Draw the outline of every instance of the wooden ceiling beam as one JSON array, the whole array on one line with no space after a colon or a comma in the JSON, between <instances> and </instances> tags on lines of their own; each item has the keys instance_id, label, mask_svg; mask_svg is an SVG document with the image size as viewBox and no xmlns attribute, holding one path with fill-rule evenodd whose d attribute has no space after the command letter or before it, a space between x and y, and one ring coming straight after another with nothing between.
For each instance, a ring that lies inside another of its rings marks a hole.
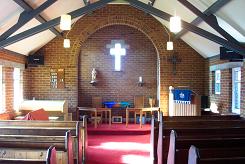
<instances>
[{"instance_id":1,"label":"wooden ceiling beam","mask_svg":"<svg viewBox=\"0 0 245 164\"><path fill-rule=\"evenodd\" d=\"M231 1L232 0L217 0L216 2L212 4L209 8L208 8L202 13L205 14L207 16L208 16L215 13L221 8L227 4L227 3ZM186 29L182 29L180 32L175 35L174 39L177 39L184 35L184 34L188 32ZM203 21L202 18L198 17L192 21L191 24L196 25L200 24Z\"/></svg>"},{"instance_id":2,"label":"wooden ceiling beam","mask_svg":"<svg viewBox=\"0 0 245 164\"><path fill-rule=\"evenodd\" d=\"M0 41L0 48L3 48L7 46L22 40L29 37L46 30L51 28L60 24L60 16L49 21L34 27L25 31L8 38L2 41ZM73 19L85 14L89 13L95 10L105 6L108 3L114 1L112 0L101 0L97 2L95 2L93 3L78 9L67 14L71 15L72 20Z\"/></svg>"},{"instance_id":3,"label":"wooden ceiling beam","mask_svg":"<svg viewBox=\"0 0 245 164\"><path fill-rule=\"evenodd\" d=\"M220 37L209 32L189 23L182 20L181 22L182 24L182 28L201 36L205 38L221 45L227 48L244 56L245 56L245 48L239 44L236 44L232 42L226 40ZM146 4L137 0L124 0L130 3L130 5L140 10L142 10L145 12L156 16L167 21L170 21L170 17L172 17L172 15Z\"/></svg>"},{"instance_id":4,"label":"wooden ceiling beam","mask_svg":"<svg viewBox=\"0 0 245 164\"><path fill-rule=\"evenodd\" d=\"M215 16L212 14L211 14L208 16L203 13L197 8L189 2L186 0L178 0L179 2L190 10L204 21L215 30L225 38L229 41L234 43L236 44L240 44L239 42L223 29L219 26L216 16Z\"/></svg>"},{"instance_id":5,"label":"wooden ceiling beam","mask_svg":"<svg viewBox=\"0 0 245 164\"><path fill-rule=\"evenodd\" d=\"M23 12L31 13L29 12L33 12L37 9L34 9L28 4L23 0L13 0L26 11ZM44 23L48 21L47 20L43 18L43 17L39 15L41 13L39 13L35 15L35 17L40 23ZM57 36L59 36L63 37L62 33L61 33L56 29L54 28L56 27L51 27L49 30ZM52 3L52 1L54 1L54 2L58 0L47 0L45 3L48 3L50 1L49 3L51 3ZM42 6L41 4L40 8Z\"/></svg>"}]
</instances>

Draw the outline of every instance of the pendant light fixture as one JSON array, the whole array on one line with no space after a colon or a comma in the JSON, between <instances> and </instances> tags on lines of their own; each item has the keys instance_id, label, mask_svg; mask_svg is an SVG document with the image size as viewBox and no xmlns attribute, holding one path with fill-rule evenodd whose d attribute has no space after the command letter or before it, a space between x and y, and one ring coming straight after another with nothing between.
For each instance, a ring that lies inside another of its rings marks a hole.
<instances>
[{"instance_id":1,"label":"pendant light fixture","mask_svg":"<svg viewBox=\"0 0 245 164\"><path fill-rule=\"evenodd\" d=\"M71 15L66 14L62 14L64 15L61 15L60 24L60 29L63 30L71 30Z\"/></svg>"},{"instance_id":2,"label":"pendant light fixture","mask_svg":"<svg viewBox=\"0 0 245 164\"><path fill-rule=\"evenodd\" d=\"M170 18L170 31L176 33L180 31L181 31L181 20L179 16L174 16Z\"/></svg>"},{"instance_id":3,"label":"pendant light fixture","mask_svg":"<svg viewBox=\"0 0 245 164\"><path fill-rule=\"evenodd\" d=\"M165 26L164 27L164 28L166 32L168 35L168 37L167 48L166 48L168 51L173 50L173 43L170 38L170 34L168 30L167 30Z\"/></svg>"}]
</instances>

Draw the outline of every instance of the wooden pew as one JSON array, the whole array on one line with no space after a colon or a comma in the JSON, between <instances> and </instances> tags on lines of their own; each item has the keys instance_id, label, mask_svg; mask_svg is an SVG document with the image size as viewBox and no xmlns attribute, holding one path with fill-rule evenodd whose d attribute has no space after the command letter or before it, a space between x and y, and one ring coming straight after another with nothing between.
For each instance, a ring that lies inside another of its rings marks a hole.
<instances>
[{"instance_id":1,"label":"wooden pew","mask_svg":"<svg viewBox=\"0 0 245 164\"><path fill-rule=\"evenodd\" d=\"M158 136L158 131L156 125L155 126L156 122L153 114L151 120L151 125L150 140L151 149L150 152L150 156L154 164L155 163L157 162L157 150L155 148L157 147L157 143L158 137L155 136Z\"/></svg>"},{"instance_id":2,"label":"wooden pew","mask_svg":"<svg viewBox=\"0 0 245 164\"><path fill-rule=\"evenodd\" d=\"M243 120L238 118L228 120L227 117L225 117L226 122L218 116L218 120L213 120L214 117L210 117L209 119L206 117L186 117L186 119L185 120L182 116L179 122L177 119L173 120L174 121L169 120L164 122L165 123L159 123L159 128L156 127L156 131L160 129L159 134L158 147L157 145L158 163L160 164L163 162L161 161L166 161L166 153L168 149L166 145L164 147L163 144L163 140L165 140L168 138L164 139L166 135L166 134L170 134L171 129L175 129L180 136L185 135L190 135L194 136L199 137L205 136L210 138L220 136L228 138L231 137L238 137L236 136L244 137L245 135L244 122ZM233 125L229 125L230 120L231 122L235 122L231 124ZM191 122L187 119L191 118L192 120ZM212 135L206 136L211 133ZM165 156L164 157L161 155L165 154ZM238 126L235 124L238 123ZM161 116L160 119L161 121ZM164 129L163 127L164 124Z\"/></svg>"},{"instance_id":3,"label":"wooden pew","mask_svg":"<svg viewBox=\"0 0 245 164\"><path fill-rule=\"evenodd\" d=\"M170 136L167 140L165 137L164 141L163 146L167 147L169 144L168 156L166 157L167 151L163 152L165 160L167 157L167 163L170 164L175 164L174 160L176 159L176 163L178 164L182 164L184 162L182 161L187 161L188 152L188 148L193 144L198 146L200 149L201 154L202 158L206 160L206 157L210 161L214 160L215 162L212 163L218 162L216 160L220 161L224 161L224 159L230 160L234 159L234 163L237 160L245 162L245 138L226 138L220 137L222 138L216 138L204 136L202 138L193 136L188 136L180 137L176 138L176 135L174 130L172 130Z\"/></svg>"},{"instance_id":4,"label":"wooden pew","mask_svg":"<svg viewBox=\"0 0 245 164\"><path fill-rule=\"evenodd\" d=\"M189 120L189 121L192 120L229 120L244 119L239 116L241 115L204 115L202 116L162 116L164 121L174 121Z\"/></svg>"},{"instance_id":5,"label":"wooden pew","mask_svg":"<svg viewBox=\"0 0 245 164\"><path fill-rule=\"evenodd\" d=\"M198 145L201 148L207 148L208 145L210 149L211 147L215 153L215 149L218 150L218 148L222 148L222 146L227 147L230 149L233 147L237 152L239 152L241 151L241 147L244 151L242 152L245 153L245 132L243 127L243 133L239 133L239 128L236 128L238 134L232 134L228 132L230 131L225 131L225 129L220 128L221 132L222 133L216 134L212 134L212 132L217 132L217 129L206 129L207 131L205 132L201 130L203 129L197 129L193 130L193 133L188 136L188 128L183 130L187 130L183 136L179 135L176 148L177 146L178 152L178 158L176 159L181 159L180 161L186 160L187 157L187 148L191 145L194 144ZM164 136L162 141L162 146L160 152L162 151L162 154L159 153L159 156L163 155L162 160L166 162L168 148L167 150L167 148L169 144L170 139L168 136ZM167 133L170 131L165 131L165 135ZM211 150L207 150L206 152L205 153L210 151ZM226 153L224 151L223 153L227 154L228 150ZM235 148L240 147L238 150ZM183 151L182 149L186 149L186 150Z\"/></svg>"},{"instance_id":6,"label":"wooden pew","mask_svg":"<svg viewBox=\"0 0 245 164\"><path fill-rule=\"evenodd\" d=\"M185 121L164 121L164 127L201 127L207 127L207 124L210 127L245 127L245 120L228 120L230 121L224 120L190 120L192 121L187 120Z\"/></svg>"},{"instance_id":7,"label":"wooden pew","mask_svg":"<svg viewBox=\"0 0 245 164\"><path fill-rule=\"evenodd\" d=\"M231 156L219 157L221 156L212 157L211 153L213 154L214 152L210 150L209 151L211 156L206 156L202 155L204 154L202 150L201 153L202 159L200 156L200 150L199 150L194 146L192 145L189 150L188 155L188 164L222 164L227 163L240 164L244 164L245 159L244 155L244 151L242 155L244 156L240 156L236 154L233 156L229 155ZM226 153L230 154L231 153L233 154L232 150L225 150L226 151L227 151ZM223 151L221 148L221 150L223 154L224 149ZM222 153L218 152L219 153L221 154ZM228 152L229 151L229 153Z\"/></svg>"},{"instance_id":8,"label":"wooden pew","mask_svg":"<svg viewBox=\"0 0 245 164\"><path fill-rule=\"evenodd\" d=\"M30 121L18 120L4 121L0 121L0 135L32 135L53 136L62 136L68 130L70 130L72 135L76 139L74 143L74 144L76 148L76 159L78 159L79 163L81 163L85 161L87 141L86 140L87 133L86 124L86 119L84 116L84 121L77 122L73 121Z\"/></svg>"},{"instance_id":9,"label":"wooden pew","mask_svg":"<svg viewBox=\"0 0 245 164\"><path fill-rule=\"evenodd\" d=\"M0 163L5 164L54 164L58 163L56 161L56 150L54 146L50 146L48 150L47 151L46 159L45 160L43 159L24 159L8 158L0 158Z\"/></svg>"},{"instance_id":10,"label":"wooden pew","mask_svg":"<svg viewBox=\"0 0 245 164\"><path fill-rule=\"evenodd\" d=\"M5 164L54 164L58 163L56 161L56 150L54 146L50 146L48 150L47 151L46 159L45 160L43 159L24 159L8 158L0 158L0 163Z\"/></svg>"},{"instance_id":11,"label":"wooden pew","mask_svg":"<svg viewBox=\"0 0 245 164\"><path fill-rule=\"evenodd\" d=\"M57 163L56 160L57 160L56 157L56 148L54 146L50 146L47 152L46 160L46 164L56 164Z\"/></svg>"},{"instance_id":12,"label":"wooden pew","mask_svg":"<svg viewBox=\"0 0 245 164\"><path fill-rule=\"evenodd\" d=\"M72 120L71 115L71 113L68 113L68 102L65 100L26 100L22 102L19 108L19 113L17 113L17 115L21 115L23 116L32 111L40 109L45 109L43 110L47 111L49 116L61 117L61 116L63 117L65 121L70 121Z\"/></svg>"},{"instance_id":13,"label":"wooden pew","mask_svg":"<svg viewBox=\"0 0 245 164\"><path fill-rule=\"evenodd\" d=\"M9 159L19 157L17 158L27 159L31 161L33 159L43 159L44 161L45 155L46 150L49 146L50 145L55 145L58 151L57 152L57 163L69 163L67 162L72 163L73 159L72 139L69 130L64 137L55 137L57 136L50 137L34 136L36 137L30 136L20 136L15 138L13 137L6 136L6 138L1 138L0 142L1 148L1 150L3 153L2 157L7 158Z\"/></svg>"}]
</instances>

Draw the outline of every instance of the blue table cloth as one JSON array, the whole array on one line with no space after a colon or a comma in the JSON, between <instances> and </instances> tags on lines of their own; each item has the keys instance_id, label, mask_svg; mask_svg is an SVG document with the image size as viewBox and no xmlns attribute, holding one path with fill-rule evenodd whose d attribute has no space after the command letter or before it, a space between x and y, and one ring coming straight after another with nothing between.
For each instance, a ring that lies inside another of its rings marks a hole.
<instances>
[{"instance_id":1,"label":"blue table cloth","mask_svg":"<svg viewBox=\"0 0 245 164\"><path fill-rule=\"evenodd\" d=\"M174 101L177 103L181 103L190 104L191 102L191 96L192 92L191 90L175 89L173 91L174 97Z\"/></svg>"}]
</instances>

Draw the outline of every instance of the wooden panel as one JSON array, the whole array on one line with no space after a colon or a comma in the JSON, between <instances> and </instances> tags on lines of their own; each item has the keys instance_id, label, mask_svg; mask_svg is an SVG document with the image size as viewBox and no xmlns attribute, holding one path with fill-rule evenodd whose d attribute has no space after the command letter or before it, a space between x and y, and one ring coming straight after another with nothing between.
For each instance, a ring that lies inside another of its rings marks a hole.
<instances>
[{"instance_id":1,"label":"wooden panel","mask_svg":"<svg viewBox=\"0 0 245 164\"><path fill-rule=\"evenodd\" d=\"M64 120L71 120L71 117L69 117L68 112L68 104L66 100L26 100L22 102L20 106L19 111L21 115L25 115L29 112L35 110L41 109L42 108L46 111L48 112L49 116L64 116Z\"/></svg>"},{"instance_id":2,"label":"wooden panel","mask_svg":"<svg viewBox=\"0 0 245 164\"><path fill-rule=\"evenodd\" d=\"M176 116L200 116L201 114L201 108L200 110L201 105L201 101L200 96L194 96L194 97L191 104L175 103L174 104L173 110L174 108L173 115Z\"/></svg>"},{"instance_id":3,"label":"wooden panel","mask_svg":"<svg viewBox=\"0 0 245 164\"><path fill-rule=\"evenodd\" d=\"M137 108L143 108L144 106L144 96L135 96L134 99L134 107Z\"/></svg>"},{"instance_id":4,"label":"wooden panel","mask_svg":"<svg viewBox=\"0 0 245 164\"><path fill-rule=\"evenodd\" d=\"M102 106L102 97L100 96L92 96L92 107L95 108L101 108Z\"/></svg>"}]
</instances>

